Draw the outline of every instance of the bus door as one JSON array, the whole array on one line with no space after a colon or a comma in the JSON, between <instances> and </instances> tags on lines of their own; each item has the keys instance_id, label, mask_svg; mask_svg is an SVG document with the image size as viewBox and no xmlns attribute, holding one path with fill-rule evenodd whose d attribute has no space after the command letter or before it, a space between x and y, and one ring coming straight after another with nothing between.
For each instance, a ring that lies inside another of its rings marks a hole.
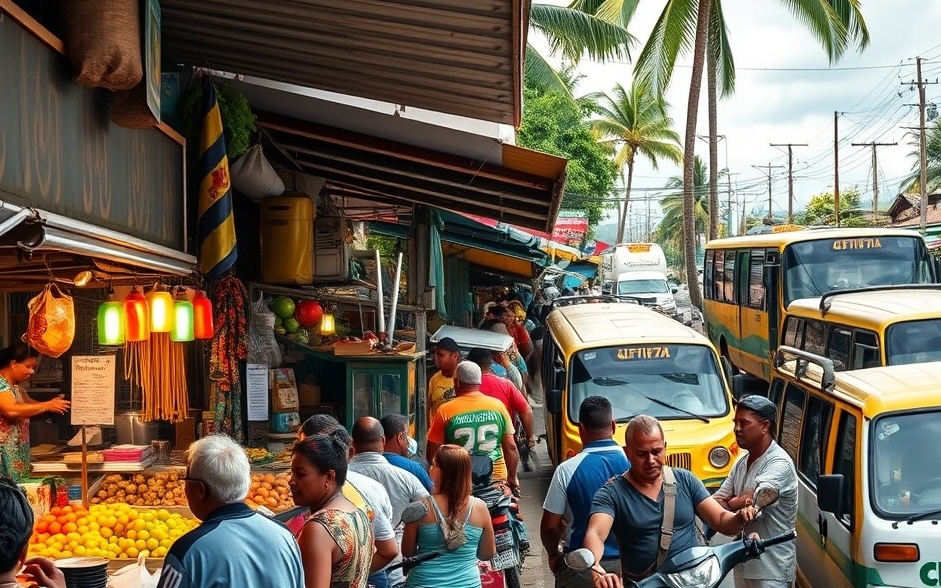
<instances>
[{"instance_id":1,"label":"bus door","mask_svg":"<svg viewBox=\"0 0 941 588\"><path fill-rule=\"evenodd\" d=\"M766 290L764 282L764 273L765 251L760 249L739 251L736 257L736 292L739 315L738 325L740 329L738 335L742 352L741 366L746 372L770 381L770 349L776 346L777 341L772 345L769 340L769 318L766 306Z\"/></svg>"}]
</instances>

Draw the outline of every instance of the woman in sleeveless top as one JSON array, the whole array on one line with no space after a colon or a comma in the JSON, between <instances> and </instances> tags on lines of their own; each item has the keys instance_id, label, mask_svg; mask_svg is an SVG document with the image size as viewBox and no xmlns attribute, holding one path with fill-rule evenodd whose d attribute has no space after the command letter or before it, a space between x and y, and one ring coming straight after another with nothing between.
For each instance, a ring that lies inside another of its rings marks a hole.
<instances>
[{"instance_id":1,"label":"woman in sleeveless top","mask_svg":"<svg viewBox=\"0 0 941 588\"><path fill-rule=\"evenodd\" d=\"M341 494L347 472L347 450L335 437L324 435L312 435L295 445L292 457L290 486L295 504L309 507L311 514L297 535L304 568L306 588L366 588L373 552L373 531L367 515Z\"/></svg>"},{"instance_id":2,"label":"woman in sleeveless top","mask_svg":"<svg viewBox=\"0 0 941 588\"><path fill-rule=\"evenodd\" d=\"M413 569L408 575L406 586L412 588L430 588L444 586L451 588L481 588L479 561L491 559L496 552L493 528L488 509L482 501L471 496L471 467L469 454L462 447L446 444L440 448L431 464L430 475L434 484L434 494L425 500L429 511L422 520L406 524L401 547L402 555L409 556L429 552L441 552L440 556ZM467 541L452 551L447 550L441 522L451 533L463 528Z\"/></svg>"}]
</instances>

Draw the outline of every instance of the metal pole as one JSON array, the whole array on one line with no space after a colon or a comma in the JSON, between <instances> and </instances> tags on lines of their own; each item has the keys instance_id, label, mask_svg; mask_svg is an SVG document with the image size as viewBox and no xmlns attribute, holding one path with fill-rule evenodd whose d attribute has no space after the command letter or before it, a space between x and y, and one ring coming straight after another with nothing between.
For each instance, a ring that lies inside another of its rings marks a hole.
<instances>
[{"instance_id":1,"label":"metal pole","mask_svg":"<svg viewBox=\"0 0 941 588\"><path fill-rule=\"evenodd\" d=\"M923 234L926 232L927 216L927 210L928 206L926 184L927 165L926 146L925 86L922 74L922 59L920 56L917 60L916 72L917 71L919 94L919 146L920 150L919 161L920 166L919 185L920 204L921 208L920 213L920 229Z\"/></svg>"},{"instance_id":2,"label":"metal pole","mask_svg":"<svg viewBox=\"0 0 941 588\"><path fill-rule=\"evenodd\" d=\"M834 113L834 204L835 226L840 227L840 203L839 180L839 166L838 143L838 118L839 114L837 110Z\"/></svg>"}]
</instances>

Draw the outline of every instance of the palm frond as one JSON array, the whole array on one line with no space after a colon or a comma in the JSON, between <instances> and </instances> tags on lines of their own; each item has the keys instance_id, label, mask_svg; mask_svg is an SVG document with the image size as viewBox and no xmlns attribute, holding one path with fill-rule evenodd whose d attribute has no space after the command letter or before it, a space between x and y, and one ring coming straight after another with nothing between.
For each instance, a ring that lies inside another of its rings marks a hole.
<instances>
[{"instance_id":1,"label":"palm frond","mask_svg":"<svg viewBox=\"0 0 941 588\"><path fill-rule=\"evenodd\" d=\"M543 4L532 4L530 14L530 23L533 28L545 35L549 43L551 53L560 55L575 64L584 56L600 61L619 59L630 60L630 47L637 41L626 29L588 13L566 7Z\"/></svg>"},{"instance_id":2,"label":"palm frond","mask_svg":"<svg viewBox=\"0 0 941 588\"><path fill-rule=\"evenodd\" d=\"M721 0L713 0L710 18L707 47L710 53L706 58L713 60L716 65L716 71L717 83L720 89L719 95L724 98L734 94L735 80L735 67L729 39L728 29L722 11Z\"/></svg>"},{"instance_id":3,"label":"palm frond","mask_svg":"<svg viewBox=\"0 0 941 588\"><path fill-rule=\"evenodd\" d=\"M679 53L692 49L695 38L698 10L698 0L672 0L667 2L637 60L635 69L636 75L648 81L652 90L658 95L664 95L669 85Z\"/></svg>"},{"instance_id":4,"label":"palm frond","mask_svg":"<svg viewBox=\"0 0 941 588\"><path fill-rule=\"evenodd\" d=\"M626 28L631 21L639 3L639 0L573 0L568 7L572 9L577 10L594 15L606 21Z\"/></svg>"},{"instance_id":5,"label":"palm frond","mask_svg":"<svg viewBox=\"0 0 941 588\"><path fill-rule=\"evenodd\" d=\"M572 98L571 89L567 82L546 60L534 47L528 44L525 57L524 70L524 75L527 82L537 88L547 91L556 92L571 99Z\"/></svg>"}]
</instances>

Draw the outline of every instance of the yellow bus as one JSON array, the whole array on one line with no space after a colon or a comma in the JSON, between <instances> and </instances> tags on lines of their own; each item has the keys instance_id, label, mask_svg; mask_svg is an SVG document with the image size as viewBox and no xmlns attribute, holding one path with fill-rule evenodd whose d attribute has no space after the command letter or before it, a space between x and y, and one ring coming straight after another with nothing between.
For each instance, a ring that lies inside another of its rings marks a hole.
<instances>
[{"instance_id":1,"label":"yellow bus","mask_svg":"<svg viewBox=\"0 0 941 588\"><path fill-rule=\"evenodd\" d=\"M768 397L779 407L776 440L792 457L798 476L797 586L801 588L847 588L885 586L938 586L941 572L937 550L941 533L937 525L941 517L941 465L936 454L941 437L941 408L938 391L941 386L941 362L871 368L839 373L830 359L782 345L775 356L775 369Z\"/></svg>"},{"instance_id":2,"label":"yellow bus","mask_svg":"<svg viewBox=\"0 0 941 588\"><path fill-rule=\"evenodd\" d=\"M772 352L777 347L790 304L797 299L818 298L834 290L896 284L937 283L937 263L929 253L922 237L914 231L875 228L837 229L824 228L736 237L714 240L706 245L703 278L704 317L708 337L737 369L770 381Z\"/></svg>"},{"instance_id":3,"label":"yellow bus","mask_svg":"<svg viewBox=\"0 0 941 588\"><path fill-rule=\"evenodd\" d=\"M726 477L738 450L734 437L732 398L729 385L730 367L724 370L717 351L705 337L671 318L641 305L615 302L573 304L558 308L548 314L543 342L542 380L546 396L546 428L549 453L555 465L581 451L577 419L581 403L587 396L600 395L610 399L618 429L614 439L622 444L627 423L637 414L648 414L658 418L665 432L669 465L689 469L713 492Z\"/></svg>"},{"instance_id":4,"label":"yellow bus","mask_svg":"<svg viewBox=\"0 0 941 588\"><path fill-rule=\"evenodd\" d=\"M788 307L781 340L781 344L829 358L837 371L883 366L941 361L941 285L908 285L833 291L819 298L794 300Z\"/></svg>"}]
</instances>

